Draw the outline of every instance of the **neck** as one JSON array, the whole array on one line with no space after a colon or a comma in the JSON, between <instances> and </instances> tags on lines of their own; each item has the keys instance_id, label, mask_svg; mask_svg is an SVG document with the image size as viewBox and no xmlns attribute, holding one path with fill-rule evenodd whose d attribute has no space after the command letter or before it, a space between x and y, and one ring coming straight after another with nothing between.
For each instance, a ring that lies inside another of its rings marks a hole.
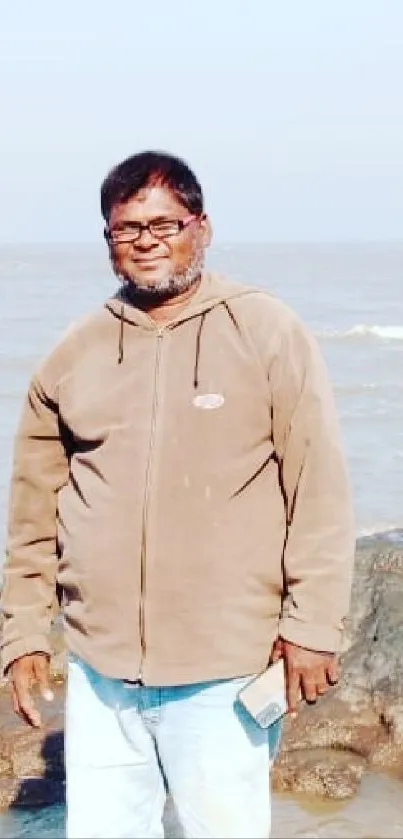
<instances>
[{"instance_id":1,"label":"neck","mask_svg":"<svg viewBox=\"0 0 403 839\"><path fill-rule=\"evenodd\" d=\"M146 291L139 292L134 286L129 285L125 286L125 294L133 305L147 314L157 323L167 323L174 319L186 306L189 300L194 296L200 285L201 281L201 275L188 289L173 296L171 291L167 297L161 297L156 300L156 295L152 294L148 295Z\"/></svg>"}]
</instances>

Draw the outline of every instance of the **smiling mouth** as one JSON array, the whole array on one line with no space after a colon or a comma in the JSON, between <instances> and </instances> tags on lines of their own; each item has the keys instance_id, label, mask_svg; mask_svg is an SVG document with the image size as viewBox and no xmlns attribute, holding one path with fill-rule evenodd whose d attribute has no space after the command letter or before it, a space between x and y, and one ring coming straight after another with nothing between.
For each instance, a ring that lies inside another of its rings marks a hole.
<instances>
[{"instance_id":1,"label":"smiling mouth","mask_svg":"<svg viewBox=\"0 0 403 839\"><path fill-rule=\"evenodd\" d=\"M156 264L156 263L161 261L164 257L160 256L159 257L147 258L137 258L133 260L135 264L144 265L151 265Z\"/></svg>"}]
</instances>

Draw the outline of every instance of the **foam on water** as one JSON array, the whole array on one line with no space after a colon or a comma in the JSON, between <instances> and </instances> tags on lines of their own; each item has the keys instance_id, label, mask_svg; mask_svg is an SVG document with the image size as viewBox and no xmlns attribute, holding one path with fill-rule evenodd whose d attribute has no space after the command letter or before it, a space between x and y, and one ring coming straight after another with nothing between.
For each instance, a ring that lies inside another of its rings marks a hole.
<instances>
[{"instance_id":1,"label":"foam on water","mask_svg":"<svg viewBox=\"0 0 403 839\"><path fill-rule=\"evenodd\" d=\"M383 325L374 325L358 324L344 331L332 330L327 330L316 332L317 337L329 339L364 338L369 338L380 339L384 341L403 341L403 326Z\"/></svg>"},{"instance_id":2,"label":"foam on water","mask_svg":"<svg viewBox=\"0 0 403 839\"><path fill-rule=\"evenodd\" d=\"M403 545L403 529L396 525L385 527L384 523L379 523L379 525L361 529L358 534L358 538L362 538L368 541L379 539L385 542L389 542L392 544Z\"/></svg>"}]
</instances>

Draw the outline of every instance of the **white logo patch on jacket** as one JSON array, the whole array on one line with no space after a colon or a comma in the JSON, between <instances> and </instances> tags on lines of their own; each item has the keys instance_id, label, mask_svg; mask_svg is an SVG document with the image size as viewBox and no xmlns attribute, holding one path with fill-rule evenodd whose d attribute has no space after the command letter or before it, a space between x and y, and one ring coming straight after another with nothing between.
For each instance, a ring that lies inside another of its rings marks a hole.
<instances>
[{"instance_id":1,"label":"white logo patch on jacket","mask_svg":"<svg viewBox=\"0 0 403 839\"><path fill-rule=\"evenodd\" d=\"M205 394L200 394L194 397L192 401L194 406L201 409L208 410L216 409L220 407L224 404L225 400L224 396L219 393L207 393Z\"/></svg>"}]
</instances>

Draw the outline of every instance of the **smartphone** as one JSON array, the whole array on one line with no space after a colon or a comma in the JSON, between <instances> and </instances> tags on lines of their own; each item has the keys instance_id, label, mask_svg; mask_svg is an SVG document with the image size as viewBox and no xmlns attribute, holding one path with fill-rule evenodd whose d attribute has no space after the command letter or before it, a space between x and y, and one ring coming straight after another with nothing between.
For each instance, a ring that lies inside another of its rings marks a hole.
<instances>
[{"instance_id":1,"label":"smartphone","mask_svg":"<svg viewBox=\"0 0 403 839\"><path fill-rule=\"evenodd\" d=\"M288 710L286 691L286 683L284 659L280 660L270 665L264 672L253 678L238 692L238 700L262 728L267 728L281 718Z\"/></svg>"}]
</instances>

